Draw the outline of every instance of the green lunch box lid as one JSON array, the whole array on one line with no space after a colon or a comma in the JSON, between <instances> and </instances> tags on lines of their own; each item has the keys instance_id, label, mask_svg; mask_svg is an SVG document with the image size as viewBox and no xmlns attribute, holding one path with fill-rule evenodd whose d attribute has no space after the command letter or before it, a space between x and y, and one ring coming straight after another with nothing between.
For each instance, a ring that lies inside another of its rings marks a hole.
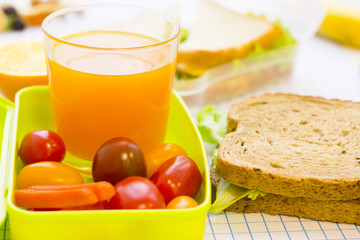
<instances>
[{"instance_id":1,"label":"green lunch box lid","mask_svg":"<svg viewBox=\"0 0 360 240\"><path fill-rule=\"evenodd\" d=\"M10 139L12 127L14 111L14 104L10 101L4 98L5 97L0 97L0 144L1 148L0 155L0 227L4 223L6 214L6 198L5 196L7 191L9 178L8 177L10 164L9 163L10 159L9 154L11 153L10 148Z\"/></svg>"}]
</instances>

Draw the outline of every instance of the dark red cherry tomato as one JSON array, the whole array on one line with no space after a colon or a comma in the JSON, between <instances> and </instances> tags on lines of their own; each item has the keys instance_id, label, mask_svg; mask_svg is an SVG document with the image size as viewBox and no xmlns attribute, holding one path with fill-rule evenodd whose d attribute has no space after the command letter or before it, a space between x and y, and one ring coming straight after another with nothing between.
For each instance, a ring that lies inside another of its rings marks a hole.
<instances>
[{"instance_id":1,"label":"dark red cherry tomato","mask_svg":"<svg viewBox=\"0 0 360 240\"><path fill-rule=\"evenodd\" d=\"M166 203L168 203L174 198L182 195L189 196L193 198L196 196L200 188L202 179L201 174L196 164L193 160L188 157L184 156L178 156L168 160L161 165L158 169L152 176L150 180L156 185L164 197Z\"/></svg>"},{"instance_id":2,"label":"dark red cherry tomato","mask_svg":"<svg viewBox=\"0 0 360 240\"><path fill-rule=\"evenodd\" d=\"M102 145L96 153L93 162L92 169L92 173L94 181L107 181L115 185L121 180L127 177L132 176L146 176L146 165L144 157L142 152L138 145L129 139L122 137L118 137L109 140Z\"/></svg>"},{"instance_id":3,"label":"dark red cherry tomato","mask_svg":"<svg viewBox=\"0 0 360 240\"><path fill-rule=\"evenodd\" d=\"M149 180L143 177L133 176L125 179L119 182L115 186L115 196L111 199L109 204L110 208L115 209L157 209L166 207L163 197L155 185Z\"/></svg>"},{"instance_id":4,"label":"dark red cherry tomato","mask_svg":"<svg viewBox=\"0 0 360 240\"><path fill-rule=\"evenodd\" d=\"M21 159L26 165L38 162L47 161L61 162L64 157L66 152L65 145L63 141L57 133L47 130L37 130L29 133L24 137L21 143L19 151L19 155Z\"/></svg>"}]
</instances>

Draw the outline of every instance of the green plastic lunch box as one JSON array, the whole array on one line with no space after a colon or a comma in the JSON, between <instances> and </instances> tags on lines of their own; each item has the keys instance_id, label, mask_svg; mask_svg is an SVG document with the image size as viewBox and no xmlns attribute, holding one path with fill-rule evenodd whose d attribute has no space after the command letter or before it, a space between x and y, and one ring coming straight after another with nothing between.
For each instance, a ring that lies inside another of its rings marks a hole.
<instances>
[{"instance_id":1,"label":"green plastic lunch box","mask_svg":"<svg viewBox=\"0 0 360 240\"><path fill-rule=\"evenodd\" d=\"M172 97L171 107L165 142L180 144L196 163L202 174L202 185L196 199L199 204L197 207L183 210L175 209L141 210L92 210L70 211L48 211L36 212L25 210L16 206L14 199L17 175L23 165L17 154L18 145L26 133L38 129L53 129L49 99L48 86L26 88L17 93L14 104L4 98L0 98L0 139L1 143L0 182L0 224L3 225L7 213L9 220L11 236L11 240L50 240L73 240L84 239L88 240L139 239L154 239L158 240L165 239L202 239L204 234L207 211L210 206L210 184L209 171L204 148L198 131L181 99L174 93Z\"/></svg>"}]
</instances>

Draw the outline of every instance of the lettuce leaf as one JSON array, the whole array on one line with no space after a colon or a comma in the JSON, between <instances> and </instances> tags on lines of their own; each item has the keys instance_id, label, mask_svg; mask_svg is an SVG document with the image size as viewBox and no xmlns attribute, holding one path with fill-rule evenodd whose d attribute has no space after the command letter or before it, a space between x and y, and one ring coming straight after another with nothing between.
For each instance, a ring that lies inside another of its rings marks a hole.
<instances>
[{"instance_id":1,"label":"lettuce leaf","mask_svg":"<svg viewBox=\"0 0 360 240\"><path fill-rule=\"evenodd\" d=\"M237 201L245 197L247 197L253 200L255 200L259 195L263 196L267 194L266 193L259 190L253 189L248 189L234 185L228 182L223 179L221 179L219 184L217 188L216 197L216 201L213 203L208 212L211 214L217 213L225 209L230 206Z\"/></svg>"},{"instance_id":2,"label":"lettuce leaf","mask_svg":"<svg viewBox=\"0 0 360 240\"><path fill-rule=\"evenodd\" d=\"M213 166L217 165L216 164L217 159L218 155L218 149L215 149L213 152L212 157L211 155L212 165Z\"/></svg>"},{"instance_id":3,"label":"lettuce leaf","mask_svg":"<svg viewBox=\"0 0 360 240\"><path fill-rule=\"evenodd\" d=\"M185 42L189 35L189 30L185 28L181 28L180 31L180 43Z\"/></svg>"},{"instance_id":4,"label":"lettuce leaf","mask_svg":"<svg viewBox=\"0 0 360 240\"><path fill-rule=\"evenodd\" d=\"M197 126L202 137L203 141L212 144L219 144L223 136L227 133L226 126L226 115L225 113L220 111L219 109L214 106L205 106L197 115L197 120L198 124Z\"/></svg>"},{"instance_id":5,"label":"lettuce leaf","mask_svg":"<svg viewBox=\"0 0 360 240\"><path fill-rule=\"evenodd\" d=\"M198 77L199 76L196 76L183 72L176 70L175 75L175 80L192 80Z\"/></svg>"},{"instance_id":6,"label":"lettuce leaf","mask_svg":"<svg viewBox=\"0 0 360 240\"><path fill-rule=\"evenodd\" d=\"M279 19L277 19L274 23L279 27L282 33L283 33L281 38L276 41L270 48L271 49L275 49L280 48L286 46L292 45L297 43L296 41L291 34L289 30L285 27L283 25Z\"/></svg>"},{"instance_id":7,"label":"lettuce leaf","mask_svg":"<svg viewBox=\"0 0 360 240\"><path fill-rule=\"evenodd\" d=\"M263 48L260 44L256 44L254 49L247 55L247 57L251 57L258 56L266 52L280 48L287 46L293 45L297 43L296 41L291 34L289 30L285 27L283 25L279 19L277 19L274 23L279 27L282 33L282 36L268 48L267 49Z\"/></svg>"},{"instance_id":8,"label":"lettuce leaf","mask_svg":"<svg viewBox=\"0 0 360 240\"><path fill-rule=\"evenodd\" d=\"M227 133L226 126L226 113L219 111L217 107L213 106L205 106L197 115L198 128L204 142L218 145L223 137ZM266 193L259 190L253 189L252 190L237 186L225 181L226 180L221 179L219 184L217 188L216 197L216 201L212 205L208 213L217 213L225 209L237 201L245 197L255 200L259 195L264 196ZM216 163L218 151L219 150L215 149L211 157L213 167Z\"/></svg>"}]
</instances>

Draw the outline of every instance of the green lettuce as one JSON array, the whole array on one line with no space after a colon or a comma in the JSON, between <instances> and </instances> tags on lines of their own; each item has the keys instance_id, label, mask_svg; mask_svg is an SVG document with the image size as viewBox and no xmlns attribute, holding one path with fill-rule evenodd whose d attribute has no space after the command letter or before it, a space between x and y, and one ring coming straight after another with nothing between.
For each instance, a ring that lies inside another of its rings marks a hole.
<instances>
[{"instance_id":1,"label":"green lettuce","mask_svg":"<svg viewBox=\"0 0 360 240\"><path fill-rule=\"evenodd\" d=\"M185 28L181 28L180 33L180 43L185 42L189 35L189 30Z\"/></svg>"},{"instance_id":2,"label":"green lettuce","mask_svg":"<svg viewBox=\"0 0 360 240\"><path fill-rule=\"evenodd\" d=\"M195 76L184 72L176 71L175 74L175 80L192 80L198 77L199 76Z\"/></svg>"},{"instance_id":3,"label":"green lettuce","mask_svg":"<svg viewBox=\"0 0 360 240\"><path fill-rule=\"evenodd\" d=\"M289 30L285 27L283 25L279 19L277 19L274 23L279 27L282 33L282 36L268 48L263 48L260 44L256 44L254 49L247 55L247 57L251 57L258 56L264 53L269 51L274 50L287 46L293 45L297 43L296 41L291 34Z\"/></svg>"},{"instance_id":4,"label":"green lettuce","mask_svg":"<svg viewBox=\"0 0 360 240\"><path fill-rule=\"evenodd\" d=\"M205 106L197 115L198 128L204 142L218 145L223 137L227 133L226 126L226 114L214 106ZM212 205L208 213L216 213L221 211L225 209L237 201L245 197L247 197L253 200L257 198L259 195L263 196L267 193L254 189L248 189L234 185L221 179L219 184L217 188L216 197L216 201ZM212 154L211 158L213 167L216 164L218 152L219 150L215 149Z\"/></svg>"},{"instance_id":5,"label":"green lettuce","mask_svg":"<svg viewBox=\"0 0 360 240\"><path fill-rule=\"evenodd\" d=\"M243 198L247 197L253 200L255 200L259 195L262 196L266 195L266 193L259 190L253 189L252 190L237 186L232 184L228 182L223 179L221 179L219 184L217 188L216 196L216 200L212 205L209 210L209 213L212 214L217 213L225 209L230 206L234 203Z\"/></svg>"},{"instance_id":6,"label":"green lettuce","mask_svg":"<svg viewBox=\"0 0 360 240\"><path fill-rule=\"evenodd\" d=\"M217 109L215 106L205 106L197 115L197 119L198 125L197 125L203 141L212 144L219 144L224 135L227 133L226 126L226 114Z\"/></svg>"},{"instance_id":7,"label":"green lettuce","mask_svg":"<svg viewBox=\"0 0 360 240\"><path fill-rule=\"evenodd\" d=\"M217 165L216 164L218 153L218 149L215 149L213 152L212 157L211 155L212 165L213 166Z\"/></svg>"}]
</instances>

